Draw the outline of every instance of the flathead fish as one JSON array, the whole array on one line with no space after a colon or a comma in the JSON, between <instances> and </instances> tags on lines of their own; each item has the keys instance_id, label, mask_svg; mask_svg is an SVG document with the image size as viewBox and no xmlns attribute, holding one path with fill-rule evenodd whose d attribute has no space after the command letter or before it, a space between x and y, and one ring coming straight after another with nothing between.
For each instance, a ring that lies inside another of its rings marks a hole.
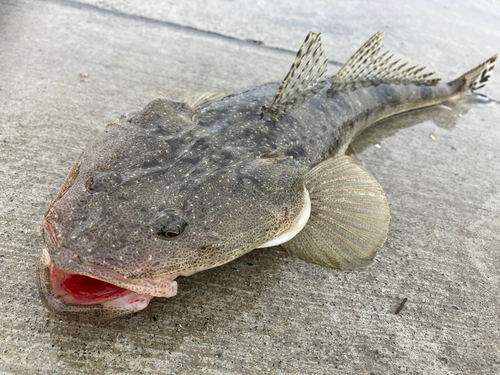
<instances>
[{"instance_id":1,"label":"flathead fish","mask_svg":"<svg viewBox=\"0 0 500 375\"><path fill-rule=\"evenodd\" d=\"M374 177L360 164L344 154L351 140L365 128L392 115L457 99L483 86L492 74L497 55L453 81L443 84L420 68L393 60L388 52L381 53L383 33L379 31L353 55L334 77L326 78L327 59L324 55L319 35L311 32L305 40L283 82L263 84L231 95L201 95L182 102L158 99L150 103L137 115L118 119L107 126L102 134L79 158L46 214L41 227L44 246L37 268L38 287L44 304L54 312L81 319L107 319L144 309L153 297L173 297L177 291L177 278L222 265L254 249L279 245L306 261L340 269L355 269L369 265L386 240L390 217L386 196Z\"/></svg>"}]
</instances>

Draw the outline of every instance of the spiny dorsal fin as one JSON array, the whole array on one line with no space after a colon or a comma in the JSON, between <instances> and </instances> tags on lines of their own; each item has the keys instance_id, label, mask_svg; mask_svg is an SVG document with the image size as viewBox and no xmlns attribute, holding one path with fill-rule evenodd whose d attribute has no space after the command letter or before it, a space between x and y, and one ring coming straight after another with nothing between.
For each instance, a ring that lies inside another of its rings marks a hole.
<instances>
[{"instance_id":1,"label":"spiny dorsal fin","mask_svg":"<svg viewBox=\"0 0 500 375\"><path fill-rule=\"evenodd\" d=\"M275 114L285 111L285 108L291 105L298 104L302 102L308 92L312 91L315 87L325 80L328 60L324 55L320 35L310 31L298 52L294 61L288 73L279 88L274 98L263 110Z\"/></svg>"},{"instance_id":2,"label":"spiny dorsal fin","mask_svg":"<svg viewBox=\"0 0 500 375\"><path fill-rule=\"evenodd\" d=\"M181 101L182 102L188 105L194 110L214 100L216 100L220 98L226 94L224 93L221 92L217 93L213 93L193 94L189 95L182 98Z\"/></svg>"},{"instance_id":3,"label":"spiny dorsal fin","mask_svg":"<svg viewBox=\"0 0 500 375\"><path fill-rule=\"evenodd\" d=\"M400 63L401 60L391 61L393 54L389 55L389 51L379 54L383 47L382 43L384 35L384 31L379 31L366 42L346 63L340 70L333 79L333 85L340 83L378 80L387 82L402 83L418 83L426 85L434 85L440 81L440 79L428 79L426 78L436 73L428 73L420 74L425 67L414 66L407 68L408 63Z\"/></svg>"}]
</instances>

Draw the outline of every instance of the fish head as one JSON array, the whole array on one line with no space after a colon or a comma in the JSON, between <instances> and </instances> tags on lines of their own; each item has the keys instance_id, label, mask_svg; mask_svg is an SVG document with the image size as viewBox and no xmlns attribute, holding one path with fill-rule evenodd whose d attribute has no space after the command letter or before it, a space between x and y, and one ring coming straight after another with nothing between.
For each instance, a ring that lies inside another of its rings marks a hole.
<instances>
[{"instance_id":1,"label":"fish head","mask_svg":"<svg viewBox=\"0 0 500 375\"><path fill-rule=\"evenodd\" d=\"M196 126L195 113L188 105L157 99L131 120L123 117L108 126L103 134L80 157L45 216L41 228L45 246L38 263L37 274L38 287L45 305L54 312L85 320L107 319L144 309L153 297L171 297L177 293L177 276L185 276L226 263L288 231L304 210L306 191L296 164L292 159L274 154L258 154L255 150L233 147L210 149L196 149L202 136L192 136ZM194 151L201 153L192 157Z\"/></svg>"}]
</instances>

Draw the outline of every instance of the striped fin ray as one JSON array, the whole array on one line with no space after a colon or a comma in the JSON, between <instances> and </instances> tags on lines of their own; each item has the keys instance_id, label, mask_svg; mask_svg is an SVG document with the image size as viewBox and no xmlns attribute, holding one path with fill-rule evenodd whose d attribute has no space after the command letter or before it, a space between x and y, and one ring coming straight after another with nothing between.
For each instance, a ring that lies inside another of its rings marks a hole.
<instances>
[{"instance_id":1,"label":"striped fin ray","mask_svg":"<svg viewBox=\"0 0 500 375\"><path fill-rule=\"evenodd\" d=\"M342 156L326 160L310 170L305 176L306 184L311 200L311 214L308 222L302 231L297 234L294 238L282 245L290 252L307 261L325 266L343 269L354 269L367 266L371 263L387 238L390 216L387 200L382 189L373 176L351 158L347 156Z\"/></svg>"},{"instance_id":2,"label":"striped fin ray","mask_svg":"<svg viewBox=\"0 0 500 375\"><path fill-rule=\"evenodd\" d=\"M465 91L469 90L473 91L482 88L491 77L492 76L495 65L498 58L498 53L486 61L481 64L475 68L466 73L457 79L449 83L452 86L456 84L463 85L463 90Z\"/></svg>"},{"instance_id":3,"label":"striped fin ray","mask_svg":"<svg viewBox=\"0 0 500 375\"><path fill-rule=\"evenodd\" d=\"M188 95L182 98L180 101L190 106L194 110L198 109L203 106L224 96L226 93L220 92L218 93L212 93L194 94Z\"/></svg>"},{"instance_id":4,"label":"striped fin ray","mask_svg":"<svg viewBox=\"0 0 500 375\"><path fill-rule=\"evenodd\" d=\"M332 81L332 87L340 83L366 81L381 81L393 83L417 83L427 85L436 85L441 79L428 79L433 73L421 73L426 68L415 66L407 67L408 63L401 63L400 59L391 62L394 55L387 51L381 54L380 53L383 47L382 43L384 35L384 31L379 31L368 40L346 63L335 76Z\"/></svg>"},{"instance_id":5,"label":"striped fin ray","mask_svg":"<svg viewBox=\"0 0 500 375\"><path fill-rule=\"evenodd\" d=\"M298 52L294 61L289 71L280 86L274 98L268 105L263 108L263 112L266 111L272 114L278 114L285 111L287 107L300 104L305 100L307 93L313 91L317 86L326 81L327 65L328 61L323 52L320 35L310 31Z\"/></svg>"}]
</instances>

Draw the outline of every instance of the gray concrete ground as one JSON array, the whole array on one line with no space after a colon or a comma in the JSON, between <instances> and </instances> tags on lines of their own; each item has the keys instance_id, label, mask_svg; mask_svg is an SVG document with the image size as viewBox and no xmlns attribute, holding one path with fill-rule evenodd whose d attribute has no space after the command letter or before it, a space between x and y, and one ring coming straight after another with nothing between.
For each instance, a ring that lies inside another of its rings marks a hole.
<instances>
[{"instance_id":1,"label":"gray concrete ground","mask_svg":"<svg viewBox=\"0 0 500 375\"><path fill-rule=\"evenodd\" d=\"M386 45L410 61L436 69L444 79L453 79L500 50L499 3L486 1L464 2L402 2L298 1L286 2L192 1L186 2L89 0L84 2L0 0L0 372L8 374L153 373L396 374L500 374L499 230L500 143L499 104L482 105L472 101L451 104L452 110L436 108L394 118L360 135L353 147L387 192L393 217L387 242L372 267L357 272L342 272L302 262L279 248L257 250L229 264L179 280L179 295L171 299L154 299L146 310L105 323L79 323L50 315L42 305L35 286L34 269L42 244L38 229L44 213L80 152L111 119L140 108L156 97L175 98L190 92L225 92L283 78L308 30L322 31L326 54L334 62L342 62L379 28L387 31ZM483 93L500 100L500 67ZM400 315L393 314L404 297L409 299ZM331 63L329 72L334 73L340 65Z\"/></svg>"}]
</instances>

